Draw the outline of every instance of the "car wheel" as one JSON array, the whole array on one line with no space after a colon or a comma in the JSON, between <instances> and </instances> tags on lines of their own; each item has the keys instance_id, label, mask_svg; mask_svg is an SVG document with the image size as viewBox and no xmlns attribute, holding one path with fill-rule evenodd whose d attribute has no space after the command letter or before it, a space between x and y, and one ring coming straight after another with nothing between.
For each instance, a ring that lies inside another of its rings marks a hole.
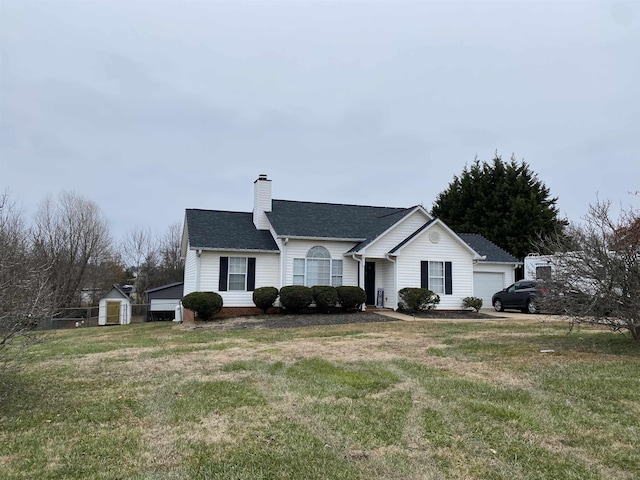
<instances>
[{"instance_id":1,"label":"car wheel","mask_svg":"<svg viewBox=\"0 0 640 480\"><path fill-rule=\"evenodd\" d=\"M537 313L537 309L535 304L532 300L528 300L527 303L527 311L530 315L531 314Z\"/></svg>"},{"instance_id":2,"label":"car wheel","mask_svg":"<svg viewBox=\"0 0 640 480\"><path fill-rule=\"evenodd\" d=\"M496 299L493 304L494 309L498 312L502 312L504 309L502 302L498 299Z\"/></svg>"}]
</instances>

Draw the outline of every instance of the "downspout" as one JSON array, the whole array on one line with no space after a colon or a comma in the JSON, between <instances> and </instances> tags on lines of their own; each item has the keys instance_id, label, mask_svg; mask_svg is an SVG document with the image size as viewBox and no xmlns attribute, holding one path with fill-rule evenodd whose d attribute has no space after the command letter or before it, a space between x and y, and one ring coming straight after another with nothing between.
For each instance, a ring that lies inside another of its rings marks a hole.
<instances>
[{"instance_id":1,"label":"downspout","mask_svg":"<svg viewBox=\"0 0 640 480\"><path fill-rule=\"evenodd\" d=\"M286 271L286 257L287 259L286 251L286 247L289 241L289 237L285 237L282 242L281 265L281 271L280 284L279 288L281 288L285 285Z\"/></svg>"},{"instance_id":2,"label":"downspout","mask_svg":"<svg viewBox=\"0 0 640 480\"><path fill-rule=\"evenodd\" d=\"M201 265L201 259L202 251L203 250L200 249L196 250L196 274L195 291L200 291L200 287Z\"/></svg>"},{"instance_id":3,"label":"downspout","mask_svg":"<svg viewBox=\"0 0 640 480\"><path fill-rule=\"evenodd\" d=\"M397 283L397 263L395 259L392 259L390 253L385 254L386 259L392 263L393 265L393 297L392 308L395 312L397 309L397 294L398 290Z\"/></svg>"},{"instance_id":4,"label":"downspout","mask_svg":"<svg viewBox=\"0 0 640 480\"><path fill-rule=\"evenodd\" d=\"M364 257L361 253L361 257L360 259L356 258L356 253L352 254L352 258L358 262L358 287L362 288L364 291ZM361 311L366 311L366 301L361 307Z\"/></svg>"}]
</instances>

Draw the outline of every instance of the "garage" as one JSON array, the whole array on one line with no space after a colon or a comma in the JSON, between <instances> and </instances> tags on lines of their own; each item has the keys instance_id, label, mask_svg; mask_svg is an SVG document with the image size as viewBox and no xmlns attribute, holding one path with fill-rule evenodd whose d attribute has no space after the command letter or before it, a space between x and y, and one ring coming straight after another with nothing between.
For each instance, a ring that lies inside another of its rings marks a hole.
<instances>
[{"instance_id":1,"label":"garage","mask_svg":"<svg viewBox=\"0 0 640 480\"><path fill-rule=\"evenodd\" d=\"M474 296L481 298L483 301L483 308L487 308L491 307L491 299L494 293L501 290L507 286L504 283L504 274L496 272L474 272L473 276L474 278Z\"/></svg>"},{"instance_id":2,"label":"garage","mask_svg":"<svg viewBox=\"0 0 640 480\"><path fill-rule=\"evenodd\" d=\"M183 282L177 282L147 290L146 292L149 305L147 321L170 321L176 319L176 308L180 306L180 302L183 295Z\"/></svg>"}]
</instances>

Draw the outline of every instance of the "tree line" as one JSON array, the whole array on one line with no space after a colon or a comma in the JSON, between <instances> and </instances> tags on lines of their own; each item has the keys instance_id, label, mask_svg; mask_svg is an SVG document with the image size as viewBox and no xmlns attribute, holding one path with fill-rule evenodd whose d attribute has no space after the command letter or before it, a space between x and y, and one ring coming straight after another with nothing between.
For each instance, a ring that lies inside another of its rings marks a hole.
<instances>
[{"instance_id":1,"label":"tree line","mask_svg":"<svg viewBox=\"0 0 640 480\"><path fill-rule=\"evenodd\" d=\"M15 200L6 192L0 195L0 307L0 317L6 317L9 313L18 320L47 316L71 307L97 305L98 300L115 284L131 284L134 288L134 302L146 303L145 290L169 283L183 280L184 266L180 256L181 224L171 224L162 234L155 234L148 228L136 227L127 233L120 242L115 242L111 235L108 223L97 204L73 192L64 192L55 197L48 196L39 206L31 222L27 222L23 212L16 205Z\"/></svg>"}]
</instances>

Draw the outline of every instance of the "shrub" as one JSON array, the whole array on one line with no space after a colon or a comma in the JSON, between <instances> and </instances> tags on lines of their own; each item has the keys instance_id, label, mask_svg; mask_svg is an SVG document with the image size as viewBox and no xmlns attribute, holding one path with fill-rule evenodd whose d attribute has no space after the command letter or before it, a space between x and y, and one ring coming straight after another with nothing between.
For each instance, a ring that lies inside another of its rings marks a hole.
<instances>
[{"instance_id":1,"label":"shrub","mask_svg":"<svg viewBox=\"0 0 640 480\"><path fill-rule=\"evenodd\" d=\"M483 302L481 298L475 297L466 297L462 299L463 307L467 308L471 308L477 312L479 311L482 306Z\"/></svg>"},{"instance_id":2,"label":"shrub","mask_svg":"<svg viewBox=\"0 0 640 480\"><path fill-rule=\"evenodd\" d=\"M223 305L223 299L217 292L193 292L182 298L182 303L184 307L195 312L199 319L205 321L210 319L210 317L221 310Z\"/></svg>"},{"instance_id":3,"label":"shrub","mask_svg":"<svg viewBox=\"0 0 640 480\"><path fill-rule=\"evenodd\" d=\"M311 288L304 286L296 285L294 286L285 286L280 289L280 302L287 311L293 312L297 312L313 303L313 294Z\"/></svg>"},{"instance_id":4,"label":"shrub","mask_svg":"<svg viewBox=\"0 0 640 480\"><path fill-rule=\"evenodd\" d=\"M254 290L253 295L253 301L255 305L266 313L268 309L272 306L278 296L278 289L275 287L259 287Z\"/></svg>"},{"instance_id":5,"label":"shrub","mask_svg":"<svg viewBox=\"0 0 640 480\"><path fill-rule=\"evenodd\" d=\"M335 287L331 286L314 286L312 288L313 298L315 303L318 310L324 312L329 312L332 306L333 307L337 305L339 299L337 291Z\"/></svg>"},{"instance_id":6,"label":"shrub","mask_svg":"<svg viewBox=\"0 0 640 480\"><path fill-rule=\"evenodd\" d=\"M425 311L433 309L440 301L440 297L430 290L423 288L404 288L399 291L399 309L413 313Z\"/></svg>"},{"instance_id":7,"label":"shrub","mask_svg":"<svg viewBox=\"0 0 640 480\"><path fill-rule=\"evenodd\" d=\"M361 305L366 302L366 294L365 290L359 287L355 286L340 286L336 288L341 306L342 306L343 310L355 309L359 309Z\"/></svg>"}]
</instances>

